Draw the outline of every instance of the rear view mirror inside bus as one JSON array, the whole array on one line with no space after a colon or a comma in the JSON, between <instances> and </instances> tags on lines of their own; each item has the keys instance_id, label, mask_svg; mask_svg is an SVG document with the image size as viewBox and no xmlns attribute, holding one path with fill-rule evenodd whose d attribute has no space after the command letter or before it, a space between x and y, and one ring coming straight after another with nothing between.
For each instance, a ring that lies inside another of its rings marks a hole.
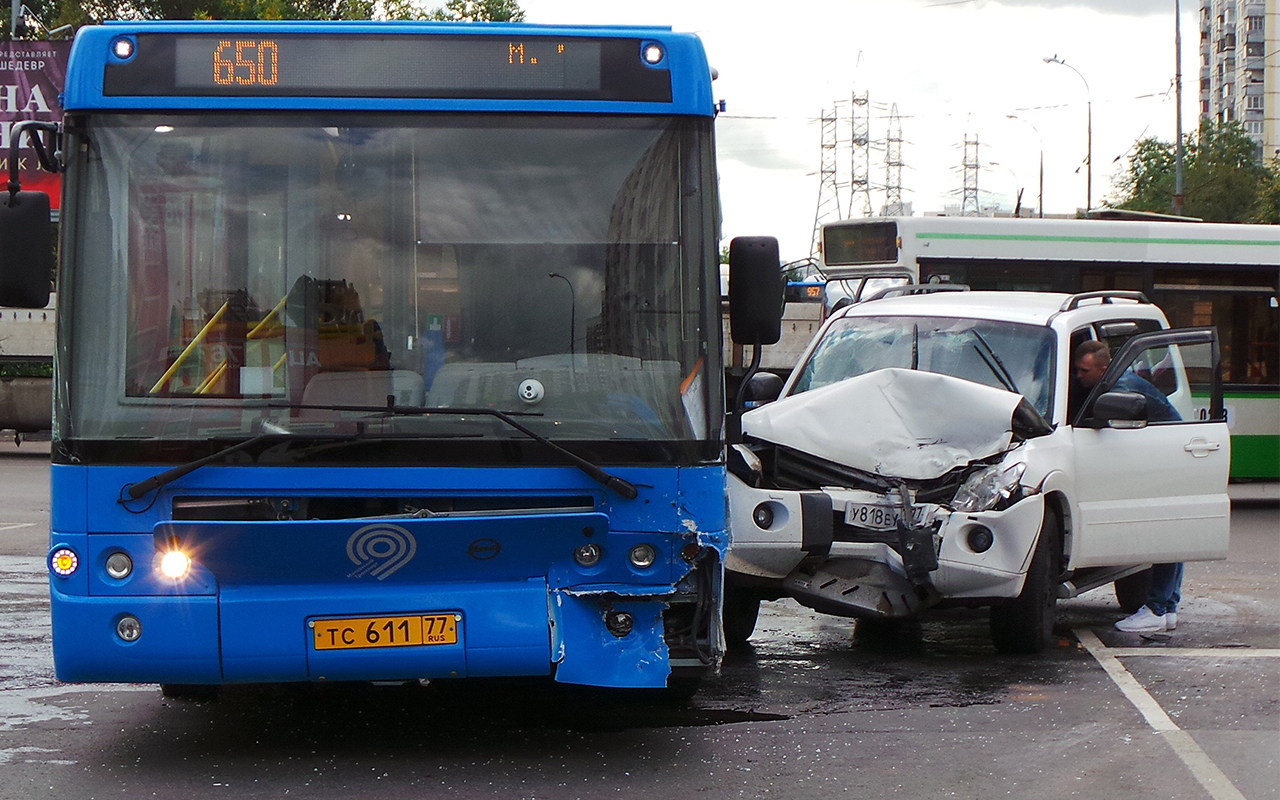
<instances>
[{"instance_id":1,"label":"rear view mirror inside bus","mask_svg":"<svg viewBox=\"0 0 1280 800\"><path fill-rule=\"evenodd\" d=\"M45 193L33 191L0 194L0 242L4 243L0 251L0 306L24 308L42 308L48 305L54 264L49 198Z\"/></svg>"}]
</instances>

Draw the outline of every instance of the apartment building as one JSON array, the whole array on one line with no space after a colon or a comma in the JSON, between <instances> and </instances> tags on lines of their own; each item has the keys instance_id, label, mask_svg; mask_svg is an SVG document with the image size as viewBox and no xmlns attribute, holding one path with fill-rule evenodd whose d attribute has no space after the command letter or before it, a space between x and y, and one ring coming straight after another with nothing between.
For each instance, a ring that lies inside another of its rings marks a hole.
<instances>
[{"instance_id":1,"label":"apartment building","mask_svg":"<svg viewBox=\"0 0 1280 800\"><path fill-rule=\"evenodd\" d=\"M1200 0L1200 117L1220 122L1234 121L1242 124L1246 132L1258 145L1260 157L1267 160L1280 156L1280 125L1277 118L1280 105L1280 0Z\"/></svg>"}]
</instances>

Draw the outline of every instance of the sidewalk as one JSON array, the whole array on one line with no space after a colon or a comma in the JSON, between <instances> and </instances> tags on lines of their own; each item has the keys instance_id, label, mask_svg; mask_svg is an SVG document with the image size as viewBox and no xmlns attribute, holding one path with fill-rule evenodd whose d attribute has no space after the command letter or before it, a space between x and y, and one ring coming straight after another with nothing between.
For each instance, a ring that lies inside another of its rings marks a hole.
<instances>
[{"instance_id":1,"label":"sidewalk","mask_svg":"<svg viewBox=\"0 0 1280 800\"><path fill-rule=\"evenodd\" d=\"M1280 481L1259 481L1254 482L1230 483L1228 489L1228 493L1233 504L1237 503L1252 504L1280 504Z\"/></svg>"}]
</instances>

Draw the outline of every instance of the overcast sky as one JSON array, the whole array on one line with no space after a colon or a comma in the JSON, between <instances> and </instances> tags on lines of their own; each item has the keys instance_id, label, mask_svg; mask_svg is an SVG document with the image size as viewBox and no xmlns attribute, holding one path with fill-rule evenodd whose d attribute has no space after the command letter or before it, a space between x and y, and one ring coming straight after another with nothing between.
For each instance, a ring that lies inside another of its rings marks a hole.
<instances>
[{"instance_id":1,"label":"overcast sky","mask_svg":"<svg viewBox=\"0 0 1280 800\"><path fill-rule=\"evenodd\" d=\"M712 90L728 104L717 125L725 236L770 234L780 238L784 260L808 255L818 196L821 134L818 120L824 108L837 108L840 118L839 180L849 180L850 95L867 93L870 100L872 202L877 213L883 203L886 172L883 145L893 103L901 116L903 197L919 215L961 203L963 146L966 136L979 138L981 203L1011 209L1017 186L1024 187L1023 205L1036 205L1041 140L1044 154L1045 213L1069 213L1085 205L1086 98L1093 102L1093 205L1101 204L1133 143L1144 135L1174 140L1174 0L812 0L765 3L720 0L521 0L528 23L661 24L700 35L719 77ZM1194 129L1198 92L1198 2L1182 0L1184 130ZM1055 55L1080 72L1084 80L1068 67L1042 61ZM849 215L847 186L841 190L840 210Z\"/></svg>"}]
</instances>

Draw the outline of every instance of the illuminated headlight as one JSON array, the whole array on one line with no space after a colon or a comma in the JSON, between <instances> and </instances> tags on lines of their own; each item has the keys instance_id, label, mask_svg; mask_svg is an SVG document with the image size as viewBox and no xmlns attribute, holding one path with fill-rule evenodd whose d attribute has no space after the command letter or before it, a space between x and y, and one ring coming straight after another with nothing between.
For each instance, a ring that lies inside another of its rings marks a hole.
<instances>
[{"instance_id":1,"label":"illuminated headlight","mask_svg":"<svg viewBox=\"0 0 1280 800\"><path fill-rule=\"evenodd\" d=\"M108 556L105 563L105 570L109 577L116 580L122 580L128 577L132 573L133 565L131 558L125 552L117 551Z\"/></svg>"},{"instance_id":2,"label":"illuminated headlight","mask_svg":"<svg viewBox=\"0 0 1280 800\"><path fill-rule=\"evenodd\" d=\"M654 43L650 43L645 45L642 51L642 57L645 62L650 65L655 65L661 62L664 57L664 53L663 48L658 44Z\"/></svg>"},{"instance_id":3,"label":"illuminated headlight","mask_svg":"<svg viewBox=\"0 0 1280 800\"><path fill-rule=\"evenodd\" d=\"M171 579L176 580L186 577L191 565L191 559L184 553L176 550L165 553L161 560L160 567L162 574Z\"/></svg>"},{"instance_id":4,"label":"illuminated headlight","mask_svg":"<svg viewBox=\"0 0 1280 800\"><path fill-rule=\"evenodd\" d=\"M77 554L69 548L59 548L49 555L49 569L55 574L61 577L67 577L71 575L78 569L79 561Z\"/></svg>"},{"instance_id":5,"label":"illuminated headlight","mask_svg":"<svg viewBox=\"0 0 1280 800\"><path fill-rule=\"evenodd\" d=\"M593 566L600 561L602 553L600 546L595 544L584 544L575 549L574 554L574 559L580 566L587 567Z\"/></svg>"},{"instance_id":6,"label":"illuminated headlight","mask_svg":"<svg viewBox=\"0 0 1280 800\"><path fill-rule=\"evenodd\" d=\"M955 510L965 512L975 512L991 510L1010 500L1018 490L1020 480L1026 469L1024 461L1009 465L997 464L980 469L971 474L956 493L953 503Z\"/></svg>"},{"instance_id":7,"label":"illuminated headlight","mask_svg":"<svg viewBox=\"0 0 1280 800\"><path fill-rule=\"evenodd\" d=\"M645 569L653 565L656 559L656 551L651 545L642 543L635 546L629 551L628 558L632 565L640 569Z\"/></svg>"}]
</instances>

